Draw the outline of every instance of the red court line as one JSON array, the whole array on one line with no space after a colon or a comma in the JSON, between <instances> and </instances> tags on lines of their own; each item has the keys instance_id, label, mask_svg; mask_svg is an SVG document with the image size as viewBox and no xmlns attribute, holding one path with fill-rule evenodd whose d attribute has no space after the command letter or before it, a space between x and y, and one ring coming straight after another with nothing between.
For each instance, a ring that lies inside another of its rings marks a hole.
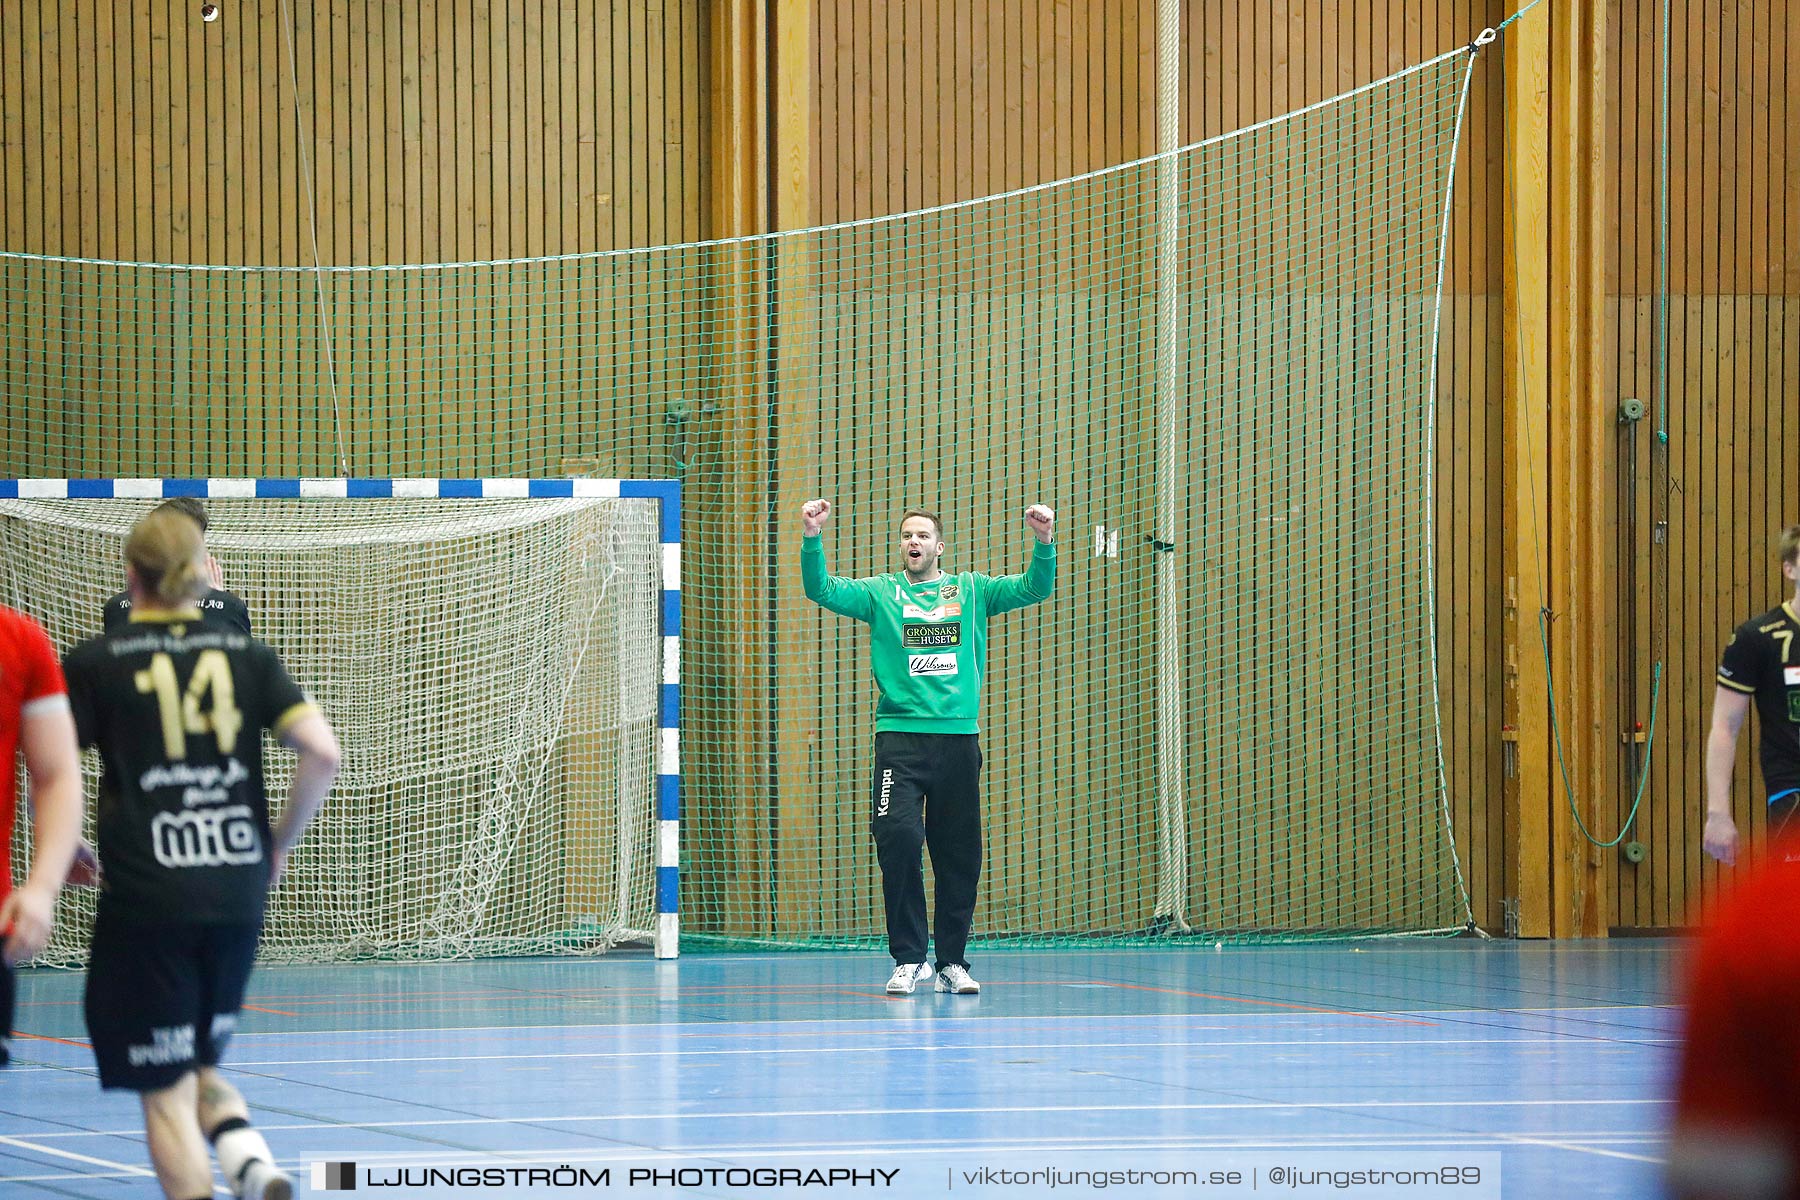
<instances>
[{"instance_id":1,"label":"red court line","mask_svg":"<svg viewBox=\"0 0 1800 1200\"><path fill-rule=\"evenodd\" d=\"M550 999L572 999L601 997L662 996L667 990L665 984L592 988L514 988L408 993L397 997L393 992L373 993L310 993L294 995L260 995L260 1001L289 1003L298 1006L358 1000L392 1003L408 1003L428 999L518 999L536 997ZM744 983L680 984L679 989L683 995L714 995L752 992L759 993L797 992L815 994L827 985L748 982ZM1004 980L1004 986L1066 986L1070 983L1098 982L1086 980Z\"/></svg>"},{"instance_id":2,"label":"red court line","mask_svg":"<svg viewBox=\"0 0 1800 1200\"><path fill-rule=\"evenodd\" d=\"M786 1031L777 1029L725 1030L704 1022L677 1024L681 1037L747 1042L802 1038L817 1041L866 1041L871 1039L915 1037L918 1029L911 1025L898 1028L858 1020L842 1029ZM240 1031L240 1036L304 1036L308 1046L324 1048L337 1046L367 1048L371 1043L411 1038L419 1031L411 1027L386 1030L368 1030L347 1034L337 1030L301 1031ZM1057 1026L1061 1019L1051 1013L1014 1019L1020 1024ZM555 1034L585 1033L597 1028L618 1031L618 1026L597 1026L548 1026ZM533 1037L543 1034L546 1027L529 1025L505 1027L506 1032ZM1098 1035L1125 1031L1125 1027L1107 1022L1092 1026ZM864 998L884 1003L898 998L875 993L857 993ZM1234 1028L1228 1025L1202 1024L1192 1028L1211 1030ZM1155 1017L1182 1014L1125 1014L1140 1017ZM497 1033L504 1027L486 1027L485 1032ZM1320 1010L1329 1014L1335 1010Z\"/></svg>"},{"instance_id":3,"label":"red court line","mask_svg":"<svg viewBox=\"0 0 1800 1200\"><path fill-rule=\"evenodd\" d=\"M47 1035L39 1035L15 1030L13 1036L24 1039L48 1042L70 1046L82 1049L90 1049L89 1043L70 1040Z\"/></svg>"},{"instance_id":4,"label":"red court line","mask_svg":"<svg viewBox=\"0 0 1800 1200\"><path fill-rule=\"evenodd\" d=\"M715 1038L722 1041L741 1040L769 1040L789 1038L824 1039L841 1039L847 1041L866 1041L870 1039L916 1037L917 1027L891 1028L860 1020L853 1029L829 1031L725 1031L707 1023L684 1023L678 1026L685 1038ZM339 1036L337 1031L328 1030L310 1034L304 1031L280 1032L283 1037L302 1036L309 1047L353 1046L364 1047L377 1040L410 1037L418 1031L410 1028L361 1032L353 1036ZM544 1027L521 1025L507 1028L506 1032L530 1035L543 1034ZM883 994L868 994L866 998L883 1002L894 999ZM552 1027L559 1033L568 1032L564 1027ZM255 1036L241 1031L239 1036ZM496 1029L490 1028L483 1032L493 1033Z\"/></svg>"},{"instance_id":5,"label":"red court line","mask_svg":"<svg viewBox=\"0 0 1800 1200\"><path fill-rule=\"evenodd\" d=\"M582 998L643 995L658 996L667 993L666 984L591 988L512 988L427 992L411 992L396 996L392 990L380 993L308 993L291 995L259 994L258 1000L293 1004L326 1003L348 1000L368 1000L407 1003L422 999L443 998L457 999L476 998ZM747 992L817 992L828 985L815 983L789 984L747 982L741 983L678 984L682 994L695 995ZM1095 985L1125 987L1206 998L1233 1000L1238 998L1094 978L1077 979L996 979L996 985L1005 987ZM1340 1010L1320 1007L1317 1011L1332 1013Z\"/></svg>"},{"instance_id":6,"label":"red court line","mask_svg":"<svg viewBox=\"0 0 1800 1200\"><path fill-rule=\"evenodd\" d=\"M560 993L510 992L467 997L468 1002L456 1008L492 1011L496 1003L504 1007L521 1007L549 1002L583 1002L653 998L661 998L667 994L656 989L583 993ZM802 998L833 994L864 995L868 993L839 986L811 985L778 989L747 985L725 991L703 988L682 988L679 994L690 1004L696 999L711 999L716 1006L750 996L766 996L771 992L788 991L799 995L765 1002L774 1003L793 1003ZM337 996L280 1001L292 1008L342 1006L369 1008L397 1006L424 1007L443 997L422 995L418 996L353 997Z\"/></svg>"},{"instance_id":7,"label":"red court line","mask_svg":"<svg viewBox=\"0 0 1800 1200\"><path fill-rule=\"evenodd\" d=\"M611 989L555 991L543 989L480 989L475 990L409 993L409 998L442 998L455 999L531 995L548 995L566 996L592 994L603 994ZM294 1003L324 1003L342 1000L371 1000L394 999L393 992L379 993L324 993L314 992L292 995L262 994L259 999L275 1002ZM656 989L644 989L652 992Z\"/></svg>"},{"instance_id":8,"label":"red court line","mask_svg":"<svg viewBox=\"0 0 1800 1200\"><path fill-rule=\"evenodd\" d=\"M769 998L757 1002L757 1007L764 1009L805 1005L816 1006L821 996L840 996L885 1002L893 998L881 993L872 993L840 988L824 989L813 988L803 997ZM542 1006L513 1002L503 1004L464 1005L455 1010L464 1013L477 1013L486 1018L505 1023L509 1014L543 1014ZM722 1000L705 1001L683 1000L682 1007L688 1010L732 1009L749 1002L738 997ZM240 1007L249 1010L302 1019L306 1014L263 1007L247 1003ZM581 1011L589 1015L605 1016L605 1009L588 1006ZM373 1009L376 1005L360 1002L347 1007ZM408 1003L404 998L397 998L387 1002L392 1005L404 1005ZM326 1017L345 1015L341 1012L336 1014L314 1014ZM409 1030L381 1031L405 1034ZM533 1029L531 1025L520 1025L520 1029Z\"/></svg>"},{"instance_id":9,"label":"red court line","mask_svg":"<svg viewBox=\"0 0 1800 1200\"><path fill-rule=\"evenodd\" d=\"M759 1002L758 1007L774 1007L816 1004L816 998L822 996L847 996L862 999L876 999L885 1001L888 997L884 994L874 994L843 988L813 988L803 997L765 999ZM724 1000L716 1000L704 1002L682 1001L682 1007L689 1009L712 1009L729 1008L744 1002L735 998Z\"/></svg>"},{"instance_id":10,"label":"red court line","mask_svg":"<svg viewBox=\"0 0 1800 1200\"><path fill-rule=\"evenodd\" d=\"M505 1009L519 1009L534 1001L572 1001L663 997L669 989L660 985L593 989L543 990L504 989L500 990L425 992L401 995L364 993L348 993L323 996L265 997L261 999L279 1000L295 1008L316 1008L353 1004L370 1007L425 1007L431 1000L448 999L509 1002L503 1006L479 1004L479 1012L496 1015ZM999 981L1006 987L1063 987L1073 985L1098 986L1207 999L1245 1006L1265 1007L1434 1028L1438 1023L1296 1003L1231 996L1109 980L1036 980ZM766 997L771 993L798 992L810 997L840 995L889 1001L887 994L807 984L742 983L677 986L688 1008L726 1008L736 996L753 994ZM765 1006L784 1006L798 1002L791 999L763 1000ZM247 1005L243 1007L297 1017L301 1014ZM713 1003L695 1003L698 997L710 997Z\"/></svg>"},{"instance_id":11,"label":"red court line","mask_svg":"<svg viewBox=\"0 0 1800 1200\"><path fill-rule=\"evenodd\" d=\"M264 1000L283 1002L293 1008L320 1008L354 1005L361 1007L428 1007L432 1000L473 1000L478 1011L496 1016L530 1006L534 1002L612 1000L668 996L668 985L566 989L535 989L513 988L421 992L398 995L391 993L346 993L258 997ZM1096 986L1205 999L1237 1005L1272 1008L1433 1028L1440 1023L1320 1006L1217 994L1102 979L1072 980L997 980L1005 987L1063 987L1073 985ZM727 1008L735 998L752 994L763 997L762 1005L777 1007L798 1003L793 998L768 999L771 993L803 993L808 997L836 995L889 1002L892 996L852 988L759 982L676 985L688 1008ZM245 1009L297 1018L302 1014L248 1003ZM710 998L712 1003L695 1003L701 997ZM503 1005L484 1003L503 1000Z\"/></svg>"},{"instance_id":12,"label":"red court line","mask_svg":"<svg viewBox=\"0 0 1800 1200\"><path fill-rule=\"evenodd\" d=\"M1217 1000L1239 1004L1274 1007L1336 1016L1368 1019L1382 1022L1434 1027L1440 1023L1385 1016L1372 1013L1348 1011L1316 1006L1229 996L1136 984L1113 982L1105 986Z\"/></svg>"},{"instance_id":13,"label":"red court line","mask_svg":"<svg viewBox=\"0 0 1800 1200\"><path fill-rule=\"evenodd\" d=\"M762 1009L797 1006L818 1006L820 997L837 996L886 1000L885 994L876 995L840 987L810 988L804 996L765 998L753 1001L740 997L707 1000L683 999L679 1002L684 1010L705 1010L741 1008L750 1004ZM504 1006L485 1006L477 1010L485 1015L521 1010L541 1011L532 1006L515 1004ZM591 1013L604 1013L604 1008L588 1007L582 1010Z\"/></svg>"},{"instance_id":14,"label":"red court line","mask_svg":"<svg viewBox=\"0 0 1800 1200\"><path fill-rule=\"evenodd\" d=\"M527 998L568 999L664 995L665 986L648 986L612 987L589 989L538 989L520 988L470 991L418 992L397 996L392 993L312 993L297 995L260 995L259 1000L297 1005L324 1004L358 1000L392 1003L409 1003L429 999L523 999ZM818 993L822 984L794 984L743 983L739 984L679 984L682 994L692 995L785 992Z\"/></svg>"}]
</instances>

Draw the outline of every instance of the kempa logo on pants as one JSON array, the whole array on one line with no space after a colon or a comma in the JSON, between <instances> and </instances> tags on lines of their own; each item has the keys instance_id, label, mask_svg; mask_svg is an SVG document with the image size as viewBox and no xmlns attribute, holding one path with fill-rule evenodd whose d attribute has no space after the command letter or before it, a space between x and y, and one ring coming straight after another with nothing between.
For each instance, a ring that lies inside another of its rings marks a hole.
<instances>
[{"instance_id":1,"label":"kempa logo on pants","mask_svg":"<svg viewBox=\"0 0 1800 1200\"><path fill-rule=\"evenodd\" d=\"M324 1191L347 1190L357 1190L356 1164L352 1162L317 1162L312 1165L312 1185L314 1190Z\"/></svg>"},{"instance_id":2,"label":"kempa logo on pants","mask_svg":"<svg viewBox=\"0 0 1800 1200\"><path fill-rule=\"evenodd\" d=\"M877 817L886 816L889 812L893 779L892 768L883 770L879 801L876 813Z\"/></svg>"}]
</instances>

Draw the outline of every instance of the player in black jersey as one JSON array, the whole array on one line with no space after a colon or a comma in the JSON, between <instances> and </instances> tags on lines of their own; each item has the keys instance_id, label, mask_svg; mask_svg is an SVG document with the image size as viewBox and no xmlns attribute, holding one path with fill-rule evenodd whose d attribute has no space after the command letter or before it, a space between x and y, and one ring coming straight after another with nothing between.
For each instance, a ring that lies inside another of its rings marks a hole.
<instances>
[{"instance_id":1,"label":"player in black jersey","mask_svg":"<svg viewBox=\"0 0 1800 1200\"><path fill-rule=\"evenodd\" d=\"M209 553L205 559L208 587L195 603L205 620L223 620L249 635L253 632L247 605L241 597L223 588L222 573L216 560ZM132 609L132 596L128 590L116 594L105 603L102 612L103 631L110 632L128 625ZM161 502L153 511L166 510L181 513L198 524L203 538L209 527L208 513L201 500L191 497L174 497Z\"/></svg>"},{"instance_id":2,"label":"player in black jersey","mask_svg":"<svg viewBox=\"0 0 1800 1200\"><path fill-rule=\"evenodd\" d=\"M1729 804L1737 738L1753 699L1758 711L1761 737L1760 761L1768 803L1768 826L1771 837L1782 832L1800 808L1800 524L1784 528L1779 539L1779 562L1791 595L1781 605L1740 625L1727 645L1718 674L1706 761L1707 813L1703 839L1705 851L1727 865L1735 861L1739 839Z\"/></svg>"},{"instance_id":3,"label":"player in black jersey","mask_svg":"<svg viewBox=\"0 0 1800 1200\"><path fill-rule=\"evenodd\" d=\"M193 603L204 590L204 544L196 522L174 511L154 511L136 523L125 546L133 610L129 626L81 643L63 664L80 742L99 747L103 767L96 821L102 892L92 942L84 1009L103 1087L139 1091L151 1157L164 1191L173 1200L199 1200L213 1192L205 1139L210 1138L232 1191L248 1200L287 1200L293 1180L275 1168L267 1143L252 1127L241 1095L214 1070L233 1030L253 961L268 891L329 789L340 757L331 727L290 678L274 650L222 622L201 623ZM280 821L272 826L264 786L262 732L266 729L299 753L293 781Z\"/></svg>"}]
</instances>

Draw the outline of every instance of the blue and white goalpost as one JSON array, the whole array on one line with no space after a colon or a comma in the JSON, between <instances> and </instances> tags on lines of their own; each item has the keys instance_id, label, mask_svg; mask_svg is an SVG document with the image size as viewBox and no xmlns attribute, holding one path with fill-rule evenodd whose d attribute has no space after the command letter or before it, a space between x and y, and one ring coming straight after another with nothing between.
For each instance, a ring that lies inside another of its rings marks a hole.
<instances>
[{"instance_id":1,"label":"blue and white goalpost","mask_svg":"<svg viewBox=\"0 0 1800 1200\"><path fill-rule=\"evenodd\" d=\"M0 480L0 601L37 616L62 650L99 631L101 605L124 586L120 549L131 523L157 501L185 495L209 506L208 550L220 560L225 588L246 597L257 635L273 645L338 728L346 762L333 795L272 896L263 949L265 959L440 958L499 953L593 953L623 941L651 940L657 958L676 958L679 949L681 488L672 480L521 479L166 478ZM43 962L80 962L79 920L66 920ZM270 757L270 796L285 795L285 756ZM91 892L63 902L91 908Z\"/></svg>"}]
</instances>

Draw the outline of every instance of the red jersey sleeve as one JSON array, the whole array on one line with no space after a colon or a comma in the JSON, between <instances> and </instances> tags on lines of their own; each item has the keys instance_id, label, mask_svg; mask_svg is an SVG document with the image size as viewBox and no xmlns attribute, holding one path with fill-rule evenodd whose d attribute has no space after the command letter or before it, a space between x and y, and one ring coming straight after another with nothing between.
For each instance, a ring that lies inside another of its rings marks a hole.
<instances>
[{"instance_id":1,"label":"red jersey sleeve","mask_svg":"<svg viewBox=\"0 0 1800 1200\"><path fill-rule=\"evenodd\" d=\"M53 646L43 628L33 619L22 614L15 614L14 626L15 660L21 679L20 699L22 712L30 712L34 702L66 695L67 689L59 659Z\"/></svg>"}]
</instances>

